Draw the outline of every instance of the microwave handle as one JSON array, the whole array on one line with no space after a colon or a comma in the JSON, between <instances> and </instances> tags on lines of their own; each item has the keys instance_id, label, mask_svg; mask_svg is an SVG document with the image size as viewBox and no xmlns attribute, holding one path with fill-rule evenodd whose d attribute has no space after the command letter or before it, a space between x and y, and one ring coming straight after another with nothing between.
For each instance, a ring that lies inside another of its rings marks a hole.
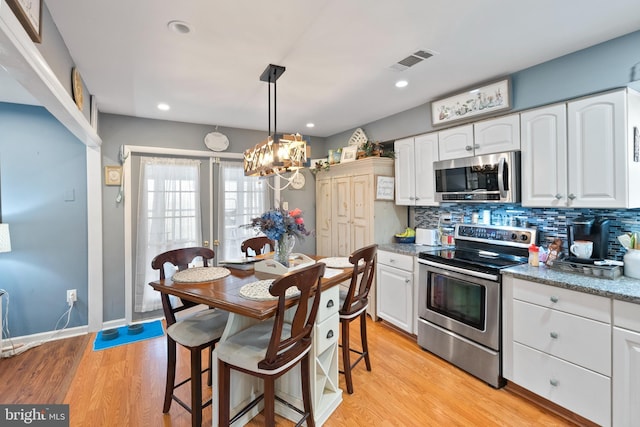
<instances>
[{"instance_id":1,"label":"microwave handle","mask_svg":"<svg viewBox=\"0 0 640 427\"><path fill-rule=\"evenodd\" d=\"M503 198L507 197L507 193L505 189L504 174L506 162L505 158L500 158L498 166L498 190L499 188L501 198Z\"/></svg>"}]
</instances>

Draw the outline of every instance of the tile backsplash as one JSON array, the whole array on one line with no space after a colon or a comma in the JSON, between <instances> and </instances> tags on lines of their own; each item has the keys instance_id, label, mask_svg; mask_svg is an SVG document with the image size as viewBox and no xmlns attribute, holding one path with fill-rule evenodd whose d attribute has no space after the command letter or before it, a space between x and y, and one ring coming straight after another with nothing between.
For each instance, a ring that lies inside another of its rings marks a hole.
<instances>
[{"instance_id":1,"label":"tile backsplash","mask_svg":"<svg viewBox=\"0 0 640 427\"><path fill-rule=\"evenodd\" d=\"M555 238L563 239L563 251L567 253L567 224L571 224L572 220L582 215L606 218L610 220L610 226L608 258L621 260L625 252L624 248L619 243L616 237L626 232L640 232L640 209L567 209L545 208L526 208L519 205L495 204L468 204L445 204L435 207L422 207L410 208L413 214L414 222L411 226L425 228L436 228L443 216L451 215L451 223L471 223L473 214L479 214L480 223L483 221L483 212L489 210L491 215L491 225L523 225L537 228L539 237L539 244L545 247Z\"/></svg>"}]
</instances>

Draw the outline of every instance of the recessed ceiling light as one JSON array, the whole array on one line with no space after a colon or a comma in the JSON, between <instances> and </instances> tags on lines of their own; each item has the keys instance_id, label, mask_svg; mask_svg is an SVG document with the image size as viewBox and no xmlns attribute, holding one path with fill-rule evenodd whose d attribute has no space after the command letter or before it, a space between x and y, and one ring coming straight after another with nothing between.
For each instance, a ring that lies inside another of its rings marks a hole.
<instances>
[{"instance_id":1,"label":"recessed ceiling light","mask_svg":"<svg viewBox=\"0 0 640 427\"><path fill-rule=\"evenodd\" d=\"M164 103L159 103L157 106L158 109L162 111L167 111L171 108L170 107L168 104Z\"/></svg>"},{"instance_id":2,"label":"recessed ceiling light","mask_svg":"<svg viewBox=\"0 0 640 427\"><path fill-rule=\"evenodd\" d=\"M395 86L398 88L403 88L407 86L408 85L408 81L404 80L400 80L395 83Z\"/></svg>"},{"instance_id":3,"label":"recessed ceiling light","mask_svg":"<svg viewBox=\"0 0 640 427\"><path fill-rule=\"evenodd\" d=\"M308 128L312 128L316 125L315 124L310 122L311 123L307 123L306 126Z\"/></svg>"},{"instance_id":4,"label":"recessed ceiling light","mask_svg":"<svg viewBox=\"0 0 640 427\"><path fill-rule=\"evenodd\" d=\"M191 32L191 28L189 24L183 21L173 20L174 21L170 21L167 25L169 29L173 32L180 34L187 34Z\"/></svg>"}]
</instances>

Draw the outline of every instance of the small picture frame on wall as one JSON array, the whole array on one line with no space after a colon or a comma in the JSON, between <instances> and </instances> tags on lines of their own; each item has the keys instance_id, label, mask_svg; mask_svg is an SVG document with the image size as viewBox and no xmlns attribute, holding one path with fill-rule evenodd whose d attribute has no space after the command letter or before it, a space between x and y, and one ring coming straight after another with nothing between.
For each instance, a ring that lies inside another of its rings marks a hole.
<instances>
[{"instance_id":1,"label":"small picture frame on wall","mask_svg":"<svg viewBox=\"0 0 640 427\"><path fill-rule=\"evenodd\" d=\"M105 185L110 186L120 186L122 182L122 166L105 166L104 173Z\"/></svg>"},{"instance_id":2,"label":"small picture frame on wall","mask_svg":"<svg viewBox=\"0 0 640 427\"><path fill-rule=\"evenodd\" d=\"M340 163L346 163L351 162L356 160L358 146L348 146L343 148L342 147L342 152L341 156Z\"/></svg>"},{"instance_id":3,"label":"small picture frame on wall","mask_svg":"<svg viewBox=\"0 0 640 427\"><path fill-rule=\"evenodd\" d=\"M393 176L387 176L377 175L375 182L376 187L375 190L375 195L376 200L394 200L395 180Z\"/></svg>"},{"instance_id":4,"label":"small picture frame on wall","mask_svg":"<svg viewBox=\"0 0 640 427\"><path fill-rule=\"evenodd\" d=\"M90 123L93 129L97 131L98 125L98 114L97 99L95 95L91 95L90 98Z\"/></svg>"}]
</instances>

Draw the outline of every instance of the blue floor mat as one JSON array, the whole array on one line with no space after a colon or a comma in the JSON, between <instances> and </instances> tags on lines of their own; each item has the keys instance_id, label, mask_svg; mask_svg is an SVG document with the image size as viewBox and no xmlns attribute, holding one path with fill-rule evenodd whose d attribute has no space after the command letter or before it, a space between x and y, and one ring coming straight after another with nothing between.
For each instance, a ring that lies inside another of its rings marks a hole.
<instances>
[{"instance_id":1,"label":"blue floor mat","mask_svg":"<svg viewBox=\"0 0 640 427\"><path fill-rule=\"evenodd\" d=\"M118 337L106 341L103 337L104 331L100 331L96 336L92 350L96 351L144 340L159 337L164 335L164 331L161 320L157 320L151 322L139 324L143 326L142 332L133 335L129 333L129 326L123 326L118 329Z\"/></svg>"}]
</instances>

